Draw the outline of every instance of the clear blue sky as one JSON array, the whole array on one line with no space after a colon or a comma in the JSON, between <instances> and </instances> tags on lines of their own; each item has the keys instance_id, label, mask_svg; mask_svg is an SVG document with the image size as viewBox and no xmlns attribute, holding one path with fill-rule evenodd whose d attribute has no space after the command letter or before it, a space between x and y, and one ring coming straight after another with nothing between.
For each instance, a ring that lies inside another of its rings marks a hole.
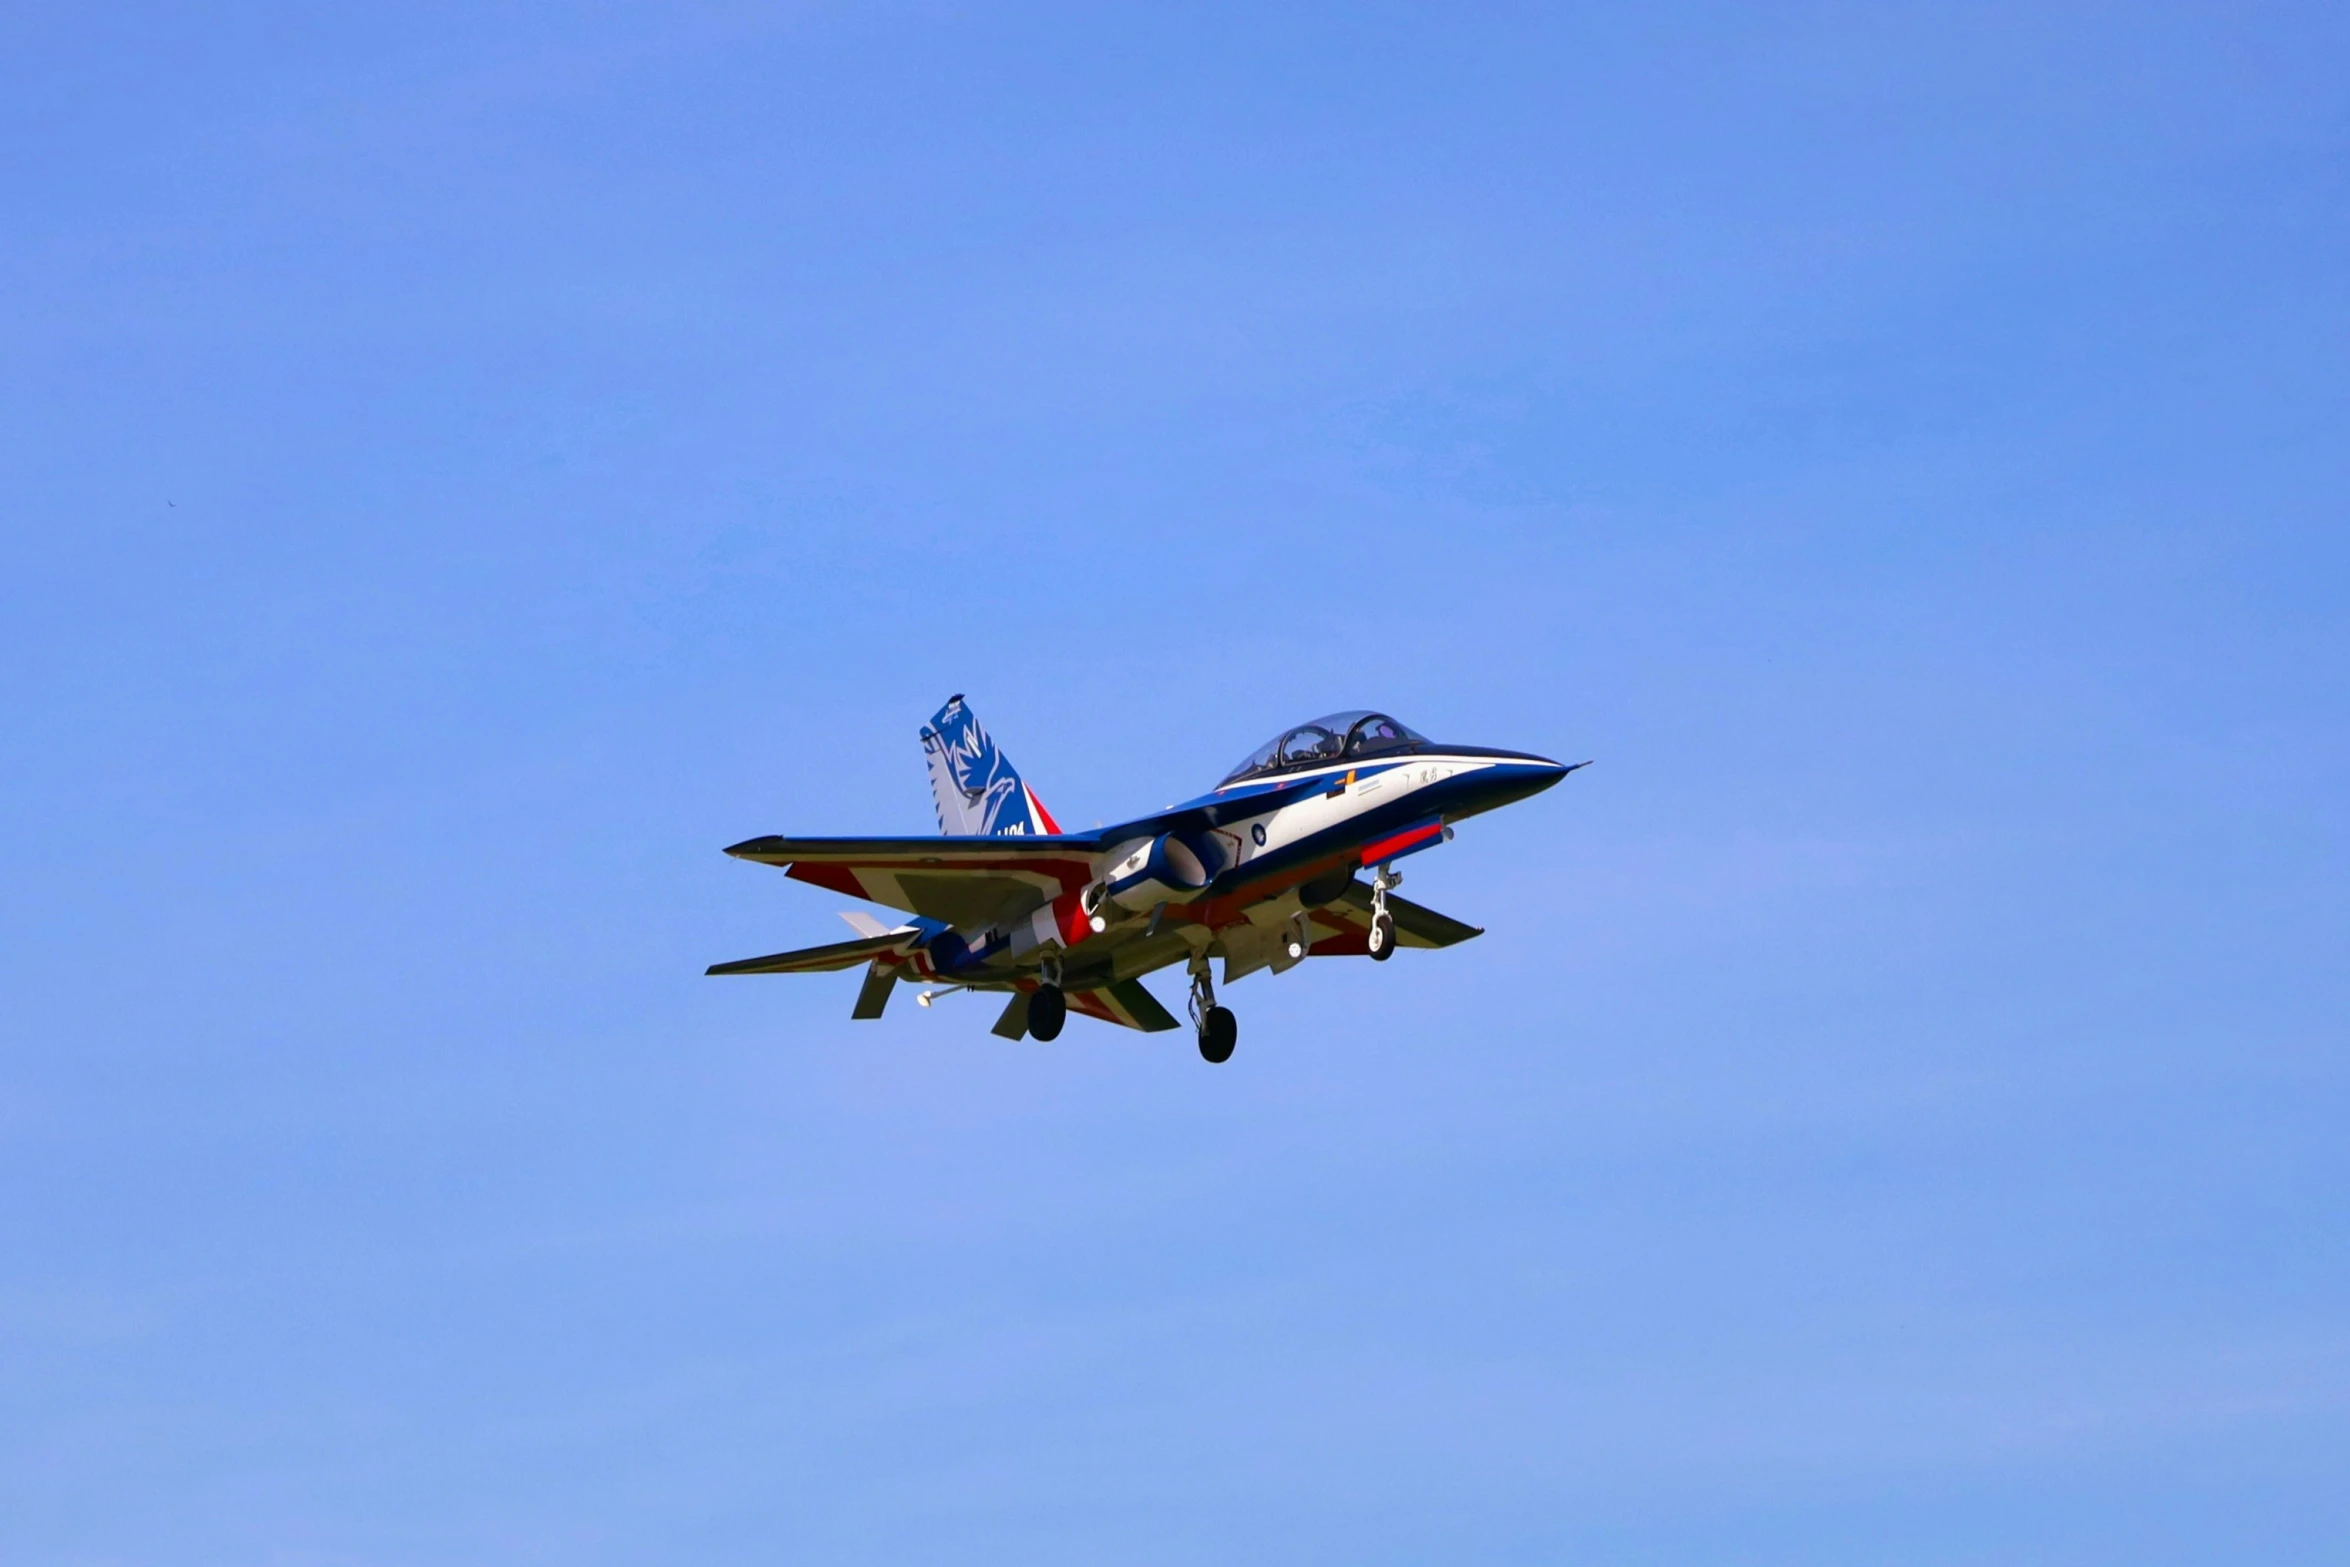
<instances>
[{"instance_id":1,"label":"clear blue sky","mask_svg":"<svg viewBox=\"0 0 2350 1567\"><path fill-rule=\"evenodd\" d=\"M2337 5L1954 7L54 6L10 12L0 104L0 1557L12 1563L2336 1563L2350 1559L2350 808L2350 17ZM1410 864L1411 896L1490 928L1466 948L1245 980L1236 1060L1076 1021L1055 1045L1005 1045L968 998L852 1026L854 978L705 981L704 964L841 936L840 899L717 853L753 833L927 831L916 725L961 690L1064 822L1118 818L1194 792L1285 721L1370 704L1438 735L1600 763Z\"/></svg>"}]
</instances>

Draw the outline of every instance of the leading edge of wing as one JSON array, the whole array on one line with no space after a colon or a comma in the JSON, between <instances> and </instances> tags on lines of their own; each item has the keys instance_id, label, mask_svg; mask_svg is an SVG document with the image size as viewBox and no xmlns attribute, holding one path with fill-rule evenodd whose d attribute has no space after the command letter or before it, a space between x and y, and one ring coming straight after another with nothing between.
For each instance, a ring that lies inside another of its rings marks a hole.
<instances>
[{"instance_id":1,"label":"leading edge of wing","mask_svg":"<svg viewBox=\"0 0 2350 1567\"><path fill-rule=\"evenodd\" d=\"M778 865L806 863L883 866L983 866L1087 856L1102 848L1102 833L1052 835L793 838L770 834L725 848L726 855L754 862Z\"/></svg>"},{"instance_id":2,"label":"leading edge of wing","mask_svg":"<svg viewBox=\"0 0 2350 1567\"><path fill-rule=\"evenodd\" d=\"M1172 806L1153 814L1085 832L989 836L949 835L871 837L791 837L770 834L726 847L728 856L773 865L810 864L952 866L982 863L1033 862L1095 855L1110 847L1162 832L1219 824L1230 818L1261 812L1294 796L1328 788L1328 776L1318 775L1240 787Z\"/></svg>"}]
</instances>

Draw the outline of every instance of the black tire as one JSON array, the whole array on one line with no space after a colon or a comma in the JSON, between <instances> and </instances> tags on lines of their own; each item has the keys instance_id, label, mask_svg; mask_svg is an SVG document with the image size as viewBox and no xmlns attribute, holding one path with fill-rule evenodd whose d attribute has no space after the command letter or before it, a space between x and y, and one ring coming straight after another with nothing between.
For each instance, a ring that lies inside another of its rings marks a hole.
<instances>
[{"instance_id":1,"label":"black tire","mask_svg":"<svg viewBox=\"0 0 2350 1567\"><path fill-rule=\"evenodd\" d=\"M1056 1038L1062 1029L1066 1016L1066 999L1059 985L1041 984L1031 997L1028 1014L1028 1031L1036 1040L1048 1042Z\"/></svg>"},{"instance_id":2,"label":"black tire","mask_svg":"<svg viewBox=\"0 0 2350 1567\"><path fill-rule=\"evenodd\" d=\"M1237 1037L1237 1019L1228 1008L1217 1006L1209 1009L1202 1020L1199 1030L1199 1049L1203 1059L1212 1064L1221 1064L1229 1060L1235 1048Z\"/></svg>"},{"instance_id":3,"label":"black tire","mask_svg":"<svg viewBox=\"0 0 2350 1567\"><path fill-rule=\"evenodd\" d=\"M1382 913L1374 917L1367 939L1370 956L1377 961L1385 961L1392 956L1397 947L1393 915Z\"/></svg>"}]
</instances>

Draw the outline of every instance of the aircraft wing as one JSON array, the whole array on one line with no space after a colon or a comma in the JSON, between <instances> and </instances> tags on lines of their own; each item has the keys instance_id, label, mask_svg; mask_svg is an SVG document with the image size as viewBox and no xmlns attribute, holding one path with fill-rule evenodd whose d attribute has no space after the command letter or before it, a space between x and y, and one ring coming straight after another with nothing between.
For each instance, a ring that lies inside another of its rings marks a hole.
<instances>
[{"instance_id":1,"label":"aircraft wing","mask_svg":"<svg viewBox=\"0 0 2350 1567\"><path fill-rule=\"evenodd\" d=\"M781 866L793 878L960 928L990 921L1016 900L1054 897L1084 885L1092 876L1092 854L1101 847L1097 833L996 837L810 838L762 837L729 847L725 852L737 858Z\"/></svg>"},{"instance_id":2,"label":"aircraft wing","mask_svg":"<svg viewBox=\"0 0 2350 1567\"><path fill-rule=\"evenodd\" d=\"M1360 955L1368 952L1367 937L1372 915L1373 899L1371 887L1357 880L1334 902L1313 912L1316 922L1343 927L1339 934L1316 940L1310 949L1314 955ZM1482 928L1471 926L1391 893L1386 906L1394 921L1399 947L1446 948L1482 934Z\"/></svg>"},{"instance_id":3,"label":"aircraft wing","mask_svg":"<svg viewBox=\"0 0 2350 1567\"><path fill-rule=\"evenodd\" d=\"M833 971L848 968L894 952L906 941L919 938L916 932L902 931L883 935L714 965L705 970L708 975L758 974Z\"/></svg>"},{"instance_id":4,"label":"aircraft wing","mask_svg":"<svg viewBox=\"0 0 2350 1567\"><path fill-rule=\"evenodd\" d=\"M1070 1008L1090 1016L1147 1032L1173 1030L1181 1025L1138 980L1129 979L1097 988L1071 993L1068 998Z\"/></svg>"},{"instance_id":5,"label":"aircraft wing","mask_svg":"<svg viewBox=\"0 0 2350 1567\"><path fill-rule=\"evenodd\" d=\"M1069 1009L1080 1014L1146 1032L1174 1030L1181 1025L1138 980L1130 979L1090 988L1068 990L1066 998ZM1011 997L991 1031L1001 1037L1016 1039L1025 1036L1032 990L1022 989Z\"/></svg>"}]
</instances>

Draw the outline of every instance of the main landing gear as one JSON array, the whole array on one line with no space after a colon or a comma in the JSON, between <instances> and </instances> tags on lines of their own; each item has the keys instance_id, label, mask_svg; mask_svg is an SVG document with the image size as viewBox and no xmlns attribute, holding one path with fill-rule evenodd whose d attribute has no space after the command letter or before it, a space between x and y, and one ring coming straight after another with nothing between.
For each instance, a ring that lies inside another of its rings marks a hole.
<instances>
[{"instance_id":1,"label":"main landing gear","mask_svg":"<svg viewBox=\"0 0 2350 1567\"><path fill-rule=\"evenodd\" d=\"M1376 961L1385 961L1392 956L1396 946L1395 922L1387 907L1387 893L1401 883L1402 877L1394 873L1389 865L1383 863L1375 871L1372 884L1372 919L1367 941L1369 955Z\"/></svg>"},{"instance_id":2,"label":"main landing gear","mask_svg":"<svg viewBox=\"0 0 2350 1567\"><path fill-rule=\"evenodd\" d=\"M1192 980L1189 1009L1197 1030L1199 1051L1205 1061L1220 1065L1232 1056L1237 1040L1237 1020L1229 1009L1216 1004L1205 957L1196 958L1190 971Z\"/></svg>"},{"instance_id":3,"label":"main landing gear","mask_svg":"<svg viewBox=\"0 0 2350 1567\"><path fill-rule=\"evenodd\" d=\"M1045 970L1042 981L1031 995L1027 1017L1027 1030L1037 1041L1048 1042L1054 1040L1062 1029L1066 1016L1066 998L1059 981L1061 972L1055 963Z\"/></svg>"}]
</instances>

